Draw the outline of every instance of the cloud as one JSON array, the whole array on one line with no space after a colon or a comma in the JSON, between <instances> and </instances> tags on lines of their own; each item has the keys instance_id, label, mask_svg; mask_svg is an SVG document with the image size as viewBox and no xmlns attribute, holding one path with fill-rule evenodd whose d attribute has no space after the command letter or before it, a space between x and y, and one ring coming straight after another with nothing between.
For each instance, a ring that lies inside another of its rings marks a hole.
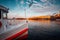
<instances>
[{"instance_id":1,"label":"cloud","mask_svg":"<svg viewBox=\"0 0 60 40\"><path fill-rule=\"evenodd\" d=\"M25 17L25 14L23 13L25 13L23 9L18 7L17 5L16 7L13 8L15 9L9 10L8 17L12 18L15 17Z\"/></svg>"},{"instance_id":2,"label":"cloud","mask_svg":"<svg viewBox=\"0 0 60 40\"><path fill-rule=\"evenodd\" d=\"M20 3L21 4L23 5L24 4L24 0L21 0Z\"/></svg>"},{"instance_id":3,"label":"cloud","mask_svg":"<svg viewBox=\"0 0 60 40\"><path fill-rule=\"evenodd\" d=\"M33 2L36 4L34 4L29 8L26 9L26 13L27 17L35 16L42 15L52 14L58 10L59 10L59 6L57 6L51 3L50 1L46 0L40 0L45 3L42 4L34 0ZM20 5L16 6L13 10L14 11L10 11L9 15L12 15L13 17L17 16L18 17L23 16L21 17L25 17L25 16L24 12L25 14L24 8L20 8ZM23 4L25 2L22 1L21 3ZM30 4L28 2L25 3ZM26 7L27 7L27 6L26 5Z\"/></svg>"},{"instance_id":4,"label":"cloud","mask_svg":"<svg viewBox=\"0 0 60 40\"><path fill-rule=\"evenodd\" d=\"M33 4L30 9L30 10L35 12L38 13L46 13L49 12L47 13L51 12L51 13L56 11L59 10L59 6L58 8L57 6L52 4L49 2L45 3L44 5L37 3L38 4ZM50 6L49 7L49 5L50 5Z\"/></svg>"},{"instance_id":5,"label":"cloud","mask_svg":"<svg viewBox=\"0 0 60 40\"><path fill-rule=\"evenodd\" d=\"M39 0L42 2L46 2L48 0Z\"/></svg>"}]
</instances>

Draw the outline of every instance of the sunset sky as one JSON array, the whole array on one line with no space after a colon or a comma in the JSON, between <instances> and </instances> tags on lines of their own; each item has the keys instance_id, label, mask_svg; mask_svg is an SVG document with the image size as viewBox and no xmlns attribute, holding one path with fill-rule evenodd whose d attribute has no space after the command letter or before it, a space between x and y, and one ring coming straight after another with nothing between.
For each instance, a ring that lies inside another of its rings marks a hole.
<instances>
[{"instance_id":1,"label":"sunset sky","mask_svg":"<svg viewBox=\"0 0 60 40\"><path fill-rule=\"evenodd\" d=\"M8 18L9 17L25 17L25 12L26 12L26 16L29 17L35 16L46 15L52 15L53 13L57 13L60 9L60 0L33 0L33 4L32 4L30 8L29 5L32 1L32 0L0 0L0 5L2 5L9 8ZM28 3L28 1L29 1L29 2ZM25 10L26 8L26 11Z\"/></svg>"}]
</instances>

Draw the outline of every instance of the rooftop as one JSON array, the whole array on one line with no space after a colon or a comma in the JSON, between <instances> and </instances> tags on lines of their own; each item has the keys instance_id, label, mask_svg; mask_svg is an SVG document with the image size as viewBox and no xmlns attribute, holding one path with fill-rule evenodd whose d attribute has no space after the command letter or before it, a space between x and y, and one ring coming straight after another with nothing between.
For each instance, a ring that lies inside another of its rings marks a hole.
<instances>
[{"instance_id":1,"label":"rooftop","mask_svg":"<svg viewBox=\"0 0 60 40\"><path fill-rule=\"evenodd\" d=\"M0 6L0 10L2 10L7 13L8 13L8 11L9 9L1 5Z\"/></svg>"}]
</instances>

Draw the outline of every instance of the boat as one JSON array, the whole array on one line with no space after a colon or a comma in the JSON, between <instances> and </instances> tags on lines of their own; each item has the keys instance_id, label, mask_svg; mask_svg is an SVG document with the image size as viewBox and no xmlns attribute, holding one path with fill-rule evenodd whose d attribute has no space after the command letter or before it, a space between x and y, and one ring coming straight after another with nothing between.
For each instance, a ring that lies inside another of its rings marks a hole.
<instances>
[{"instance_id":1,"label":"boat","mask_svg":"<svg viewBox=\"0 0 60 40\"><path fill-rule=\"evenodd\" d=\"M11 25L9 25L8 21L13 22L11 21L15 22L14 21L13 19L8 19L8 15L7 15L9 11L9 8L3 7L5 6L0 5L0 40L13 40L20 39L18 40L27 39L28 35L28 28L27 24L23 22L22 24L22 22L14 25L9 24Z\"/></svg>"}]
</instances>

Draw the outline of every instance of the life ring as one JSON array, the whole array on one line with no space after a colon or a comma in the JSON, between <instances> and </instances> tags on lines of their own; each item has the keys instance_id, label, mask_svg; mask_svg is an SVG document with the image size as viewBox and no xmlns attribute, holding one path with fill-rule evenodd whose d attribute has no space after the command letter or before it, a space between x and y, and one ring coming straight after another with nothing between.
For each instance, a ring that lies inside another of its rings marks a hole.
<instances>
[{"instance_id":1,"label":"life ring","mask_svg":"<svg viewBox=\"0 0 60 40\"><path fill-rule=\"evenodd\" d=\"M0 27L2 27L2 24L0 20Z\"/></svg>"}]
</instances>

